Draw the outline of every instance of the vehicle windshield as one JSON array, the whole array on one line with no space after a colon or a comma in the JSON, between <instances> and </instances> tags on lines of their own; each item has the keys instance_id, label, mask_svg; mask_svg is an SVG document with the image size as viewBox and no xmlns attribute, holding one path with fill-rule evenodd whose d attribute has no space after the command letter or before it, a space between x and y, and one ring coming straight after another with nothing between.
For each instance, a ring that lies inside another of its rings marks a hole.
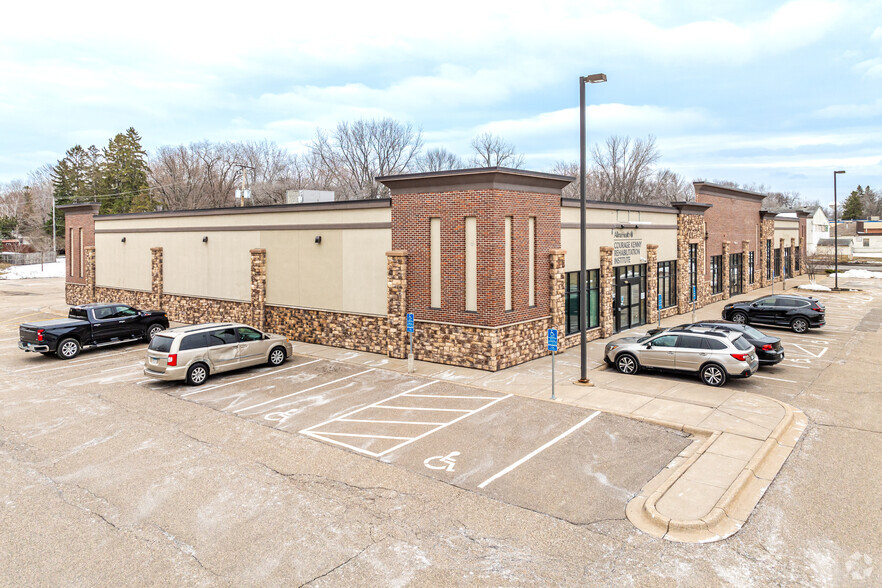
<instances>
[{"instance_id":1,"label":"vehicle windshield","mask_svg":"<svg viewBox=\"0 0 882 588\"><path fill-rule=\"evenodd\" d=\"M739 337L734 340L733 343L738 350L747 351L753 349L753 345L752 345L743 337Z\"/></svg>"},{"instance_id":2,"label":"vehicle windshield","mask_svg":"<svg viewBox=\"0 0 882 588\"><path fill-rule=\"evenodd\" d=\"M168 353L170 350L173 341L173 337L171 337L156 335L152 339L148 348L150 350L163 353Z\"/></svg>"},{"instance_id":3,"label":"vehicle windshield","mask_svg":"<svg viewBox=\"0 0 882 588\"><path fill-rule=\"evenodd\" d=\"M70 308L68 318L77 319L88 320L87 311L84 309Z\"/></svg>"},{"instance_id":4,"label":"vehicle windshield","mask_svg":"<svg viewBox=\"0 0 882 588\"><path fill-rule=\"evenodd\" d=\"M743 333L747 335L752 338L756 339L765 338L765 335L756 329L752 327L748 326L744 326Z\"/></svg>"},{"instance_id":5,"label":"vehicle windshield","mask_svg":"<svg viewBox=\"0 0 882 588\"><path fill-rule=\"evenodd\" d=\"M647 335L642 337L641 337L638 339L637 340L638 343L641 343L656 335Z\"/></svg>"}]
</instances>

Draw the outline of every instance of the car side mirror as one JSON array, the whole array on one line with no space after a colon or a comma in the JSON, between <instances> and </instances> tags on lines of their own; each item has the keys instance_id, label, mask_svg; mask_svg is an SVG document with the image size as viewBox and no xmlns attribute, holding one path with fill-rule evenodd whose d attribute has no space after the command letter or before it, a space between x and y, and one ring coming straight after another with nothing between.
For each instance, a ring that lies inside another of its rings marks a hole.
<instances>
[{"instance_id":1,"label":"car side mirror","mask_svg":"<svg viewBox=\"0 0 882 588\"><path fill-rule=\"evenodd\" d=\"M649 342L645 343L646 348L648 349L652 347L652 342Z\"/></svg>"}]
</instances>

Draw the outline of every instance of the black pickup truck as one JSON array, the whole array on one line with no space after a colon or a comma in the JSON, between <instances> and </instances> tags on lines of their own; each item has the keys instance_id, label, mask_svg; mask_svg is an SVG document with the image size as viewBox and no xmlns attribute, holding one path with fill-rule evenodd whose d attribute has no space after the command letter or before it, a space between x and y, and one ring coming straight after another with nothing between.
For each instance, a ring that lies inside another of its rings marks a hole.
<instances>
[{"instance_id":1,"label":"black pickup truck","mask_svg":"<svg viewBox=\"0 0 882 588\"><path fill-rule=\"evenodd\" d=\"M141 311L125 304L112 303L110 304L88 304L71 307L67 319L60 319L21 324L19 328L20 339L19 348L28 352L38 352L48 355L55 353L60 359L71 359L77 356L83 347L97 347L141 339L149 340L157 333L169 327L166 311Z\"/></svg>"}]
</instances>

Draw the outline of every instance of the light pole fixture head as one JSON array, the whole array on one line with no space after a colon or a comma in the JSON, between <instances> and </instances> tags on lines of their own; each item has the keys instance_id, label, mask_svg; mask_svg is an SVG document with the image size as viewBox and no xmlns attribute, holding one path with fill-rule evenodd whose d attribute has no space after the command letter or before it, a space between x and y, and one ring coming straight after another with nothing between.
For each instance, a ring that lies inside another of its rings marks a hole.
<instances>
[{"instance_id":1,"label":"light pole fixture head","mask_svg":"<svg viewBox=\"0 0 882 588\"><path fill-rule=\"evenodd\" d=\"M844 174L846 173L845 170L840 170L838 171L834 171L834 174Z\"/></svg>"},{"instance_id":2,"label":"light pole fixture head","mask_svg":"<svg viewBox=\"0 0 882 588\"><path fill-rule=\"evenodd\" d=\"M601 73L581 77L582 83L597 83L606 82L607 78L605 74Z\"/></svg>"}]
</instances>

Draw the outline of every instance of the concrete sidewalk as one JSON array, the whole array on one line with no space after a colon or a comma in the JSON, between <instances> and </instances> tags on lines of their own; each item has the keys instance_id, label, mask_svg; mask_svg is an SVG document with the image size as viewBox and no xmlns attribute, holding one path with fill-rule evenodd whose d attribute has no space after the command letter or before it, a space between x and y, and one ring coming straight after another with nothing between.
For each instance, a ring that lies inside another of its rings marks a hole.
<instances>
[{"instance_id":1,"label":"concrete sidewalk","mask_svg":"<svg viewBox=\"0 0 882 588\"><path fill-rule=\"evenodd\" d=\"M694 436L694 442L648 483L628 505L625 513L634 525L653 536L681 542L711 542L729 537L741 528L785 462L807 425L804 413L778 400L725 386L717 389L683 378L675 380L660 378L632 378L607 369L601 358L606 339L589 343L589 375L593 388L574 384L580 374L578 346L555 357L556 401L593 410L598 410L681 430ZM545 357L494 373L415 360L415 374L496 391L551 400L551 357ZM402 372L407 372L408 361L370 353L294 342L295 353ZM752 299L773 292L771 286L696 310L696 320L719 318L723 304L736 300ZM691 321L691 313L662 320L662 326L672 326ZM787 281L788 293L812 294L794 289L808 280L804 276ZM783 292L781 283L774 285L774 292ZM655 325L647 325L635 331L643 331Z\"/></svg>"}]
</instances>

